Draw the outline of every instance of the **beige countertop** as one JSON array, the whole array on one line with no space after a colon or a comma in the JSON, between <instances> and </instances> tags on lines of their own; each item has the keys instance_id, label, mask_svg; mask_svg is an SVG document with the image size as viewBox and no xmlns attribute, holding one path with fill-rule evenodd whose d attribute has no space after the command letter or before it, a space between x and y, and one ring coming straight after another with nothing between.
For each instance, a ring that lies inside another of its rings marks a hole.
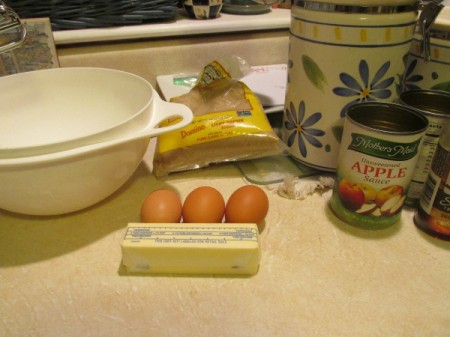
<instances>
[{"instance_id":1,"label":"beige countertop","mask_svg":"<svg viewBox=\"0 0 450 337\"><path fill-rule=\"evenodd\" d=\"M262 258L259 272L253 277L212 277L128 276L122 270L120 245L128 222L138 221L141 201L153 189L169 185L177 189L183 198L197 185L210 185L220 190L226 199L237 187L247 183L235 166L228 165L173 175L158 181L143 162L138 170L125 186L105 201L89 209L65 216L45 218L20 216L0 211L0 336L83 336L158 336L196 337L285 336L398 336L437 337L450 335L450 243L435 240L419 232L412 223L412 210L404 211L401 222L386 231L369 231L353 228L338 220L328 208L331 192L313 195L302 201L282 198L272 189L266 189L270 202L270 210L261 236Z\"/></svg>"}]
</instances>

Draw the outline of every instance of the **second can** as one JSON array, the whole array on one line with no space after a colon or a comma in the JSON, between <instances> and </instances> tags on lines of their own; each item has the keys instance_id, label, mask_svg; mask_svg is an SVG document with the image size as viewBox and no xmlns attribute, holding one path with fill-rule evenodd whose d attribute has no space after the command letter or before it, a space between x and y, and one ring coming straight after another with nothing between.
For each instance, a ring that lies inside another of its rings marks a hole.
<instances>
[{"instance_id":1,"label":"second can","mask_svg":"<svg viewBox=\"0 0 450 337\"><path fill-rule=\"evenodd\" d=\"M442 91L428 90L411 90L401 94L399 103L405 105L414 110L420 113L426 117L429 123L428 128L425 134L422 148L408 192L406 203L411 206L417 206L420 195L431 167L432 162L443 126L450 121L450 93Z\"/></svg>"},{"instance_id":2,"label":"second can","mask_svg":"<svg viewBox=\"0 0 450 337\"><path fill-rule=\"evenodd\" d=\"M379 229L389 227L399 220L409 185L411 181L422 144L423 137L428 125L427 119L420 114L406 107L391 103L362 103L350 107L347 112L345 122L341 146L339 151L336 181L334 185L331 206L335 214L347 223L369 229Z\"/></svg>"}]
</instances>

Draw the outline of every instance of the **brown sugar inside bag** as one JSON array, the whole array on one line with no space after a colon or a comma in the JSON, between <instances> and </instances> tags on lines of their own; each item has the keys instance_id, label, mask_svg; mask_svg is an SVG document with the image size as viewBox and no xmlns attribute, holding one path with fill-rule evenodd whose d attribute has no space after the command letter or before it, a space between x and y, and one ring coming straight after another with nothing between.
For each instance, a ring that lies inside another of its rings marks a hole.
<instances>
[{"instance_id":1,"label":"brown sugar inside bag","mask_svg":"<svg viewBox=\"0 0 450 337\"><path fill-rule=\"evenodd\" d=\"M225 72L221 78L211 81L206 84L201 83L196 85L189 93L172 99L171 102L182 103L190 107L194 114L194 121L183 129L159 136L153 166L153 171L156 176L163 176L173 172L195 169L218 163L263 157L282 153L285 149L285 145L274 132L256 95L242 82L227 77ZM168 120L166 124L172 123Z\"/></svg>"},{"instance_id":2,"label":"brown sugar inside bag","mask_svg":"<svg viewBox=\"0 0 450 337\"><path fill-rule=\"evenodd\" d=\"M247 98L243 85L244 84L234 79L222 78L210 83L207 85L197 85L187 94L171 99L171 102L179 103L187 105L193 112L194 116L201 116L207 114L232 110L241 111L253 109L250 102Z\"/></svg>"}]
</instances>

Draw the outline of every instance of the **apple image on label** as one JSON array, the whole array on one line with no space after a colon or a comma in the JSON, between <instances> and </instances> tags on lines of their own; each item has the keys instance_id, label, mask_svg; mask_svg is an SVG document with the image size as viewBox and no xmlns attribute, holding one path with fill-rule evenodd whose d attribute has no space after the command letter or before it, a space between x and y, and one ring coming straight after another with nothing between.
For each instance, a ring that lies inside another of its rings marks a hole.
<instances>
[{"instance_id":1,"label":"apple image on label","mask_svg":"<svg viewBox=\"0 0 450 337\"><path fill-rule=\"evenodd\" d=\"M377 205L374 203L364 203L357 211L356 209L356 213L364 215L368 215L373 213L376 209L378 209Z\"/></svg>"},{"instance_id":2,"label":"apple image on label","mask_svg":"<svg viewBox=\"0 0 450 337\"><path fill-rule=\"evenodd\" d=\"M401 209L406 198L406 196L397 195L387 200L380 209L382 214L389 216L392 216L398 213Z\"/></svg>"},{"instance_id":3,"label":"apple image on label","mask_svg":"<svg viewBox=\"0 0 450 337\"><path fill-rule=\"evenodd\" d=\"M344 206L348 209L354 211L359 209L365 202L366 198L363 190L358 184L346 179L342 179L339 183L338 188L338 194Z\"/></svg>"},{"instance_id":4,"label":"apple image on label","mask_svg":"<svg viewBox=\"0 0 450 337\"><path fill-rule=\"evenodd\" d=\"M377 195L377 190L370 185L365 183L358 183L358 184L363 191L363 192L365 196L365 203L370 203L374 201Z\"/></svg>"},{"instance_id":5,"label":"apple image on label","mask_svg":"<svg viewBox=\"0 0 450 337\"><path fill-rule=\"evenodd\" d=\"M403 187L398 185L392 185L383 188L379 190L375 198L375 202L378 207L382 208L382 207L389 199L401 197L403 194Z\"/></svg>"}]
</instances>

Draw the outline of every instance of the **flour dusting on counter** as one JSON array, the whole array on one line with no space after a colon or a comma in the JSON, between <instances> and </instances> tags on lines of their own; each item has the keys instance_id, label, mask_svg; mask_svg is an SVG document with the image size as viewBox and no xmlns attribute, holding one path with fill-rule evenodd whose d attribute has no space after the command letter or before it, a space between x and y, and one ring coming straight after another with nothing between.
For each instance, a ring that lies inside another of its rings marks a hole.
<instances>
[{"instance_id":1,"label":"flour dusting on counter","mask_svg":"<svg viewBox=\"0 0 450 337\"><path fill-rule=\"evenodd\" d=\"M315 193L322 194L329 190L333 187L334 179L328 176L319 176L304 178L300 178L293 176L286 176L281 184L278 185L277 190L277 194L285 198L297 200L302 200Z\"/></svg>"}]
</instances>

